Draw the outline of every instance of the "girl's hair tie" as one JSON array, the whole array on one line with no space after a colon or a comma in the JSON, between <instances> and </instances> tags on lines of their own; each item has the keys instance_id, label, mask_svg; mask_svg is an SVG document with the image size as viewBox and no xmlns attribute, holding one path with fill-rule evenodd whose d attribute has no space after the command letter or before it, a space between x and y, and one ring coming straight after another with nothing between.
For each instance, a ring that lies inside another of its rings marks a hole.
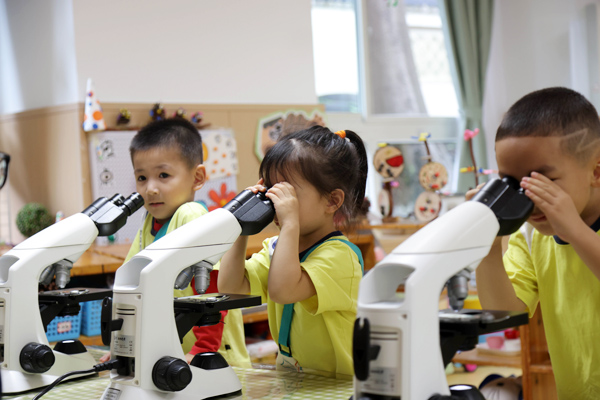
<instances>
[{"instance_id":1,"label":"girl's hair tie","mask_svg":"<svg viewBox=\"0 0 600 400\"><path fill-rule=\"evenodd\" d=\"M346 138L346 134L345 130L341 130L337 131L333 134L337 135L343 139Z\"/></svg>"}]
</instances>

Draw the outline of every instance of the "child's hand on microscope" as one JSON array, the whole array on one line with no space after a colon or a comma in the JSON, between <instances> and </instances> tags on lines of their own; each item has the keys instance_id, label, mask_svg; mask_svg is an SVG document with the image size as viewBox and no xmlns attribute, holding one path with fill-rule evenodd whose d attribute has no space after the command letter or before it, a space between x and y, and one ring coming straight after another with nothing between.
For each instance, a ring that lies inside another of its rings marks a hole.
<instances>
[{"instance_id":1,"label":"child's hand on microscope","mask_svg":"<svg viewBox=\"0 0 600 400\"><path fill-rule=\"evenodd\" d=\"M111 359L111 355L110 351L105 354L99 359L99 362L102 363L109 361Z\"/></svg>"},{"instance_id":2,"label":"child's hand on microscope","mask_svg":"<svg viewBox=\"0 0 600 400\"><path fill-rule=\"evenodd\" d=\"M484 183L480 183L476 188L468 190L465 195L466 202L472 199L486 183L485 181Z\"/></svg>"}]
</instances>

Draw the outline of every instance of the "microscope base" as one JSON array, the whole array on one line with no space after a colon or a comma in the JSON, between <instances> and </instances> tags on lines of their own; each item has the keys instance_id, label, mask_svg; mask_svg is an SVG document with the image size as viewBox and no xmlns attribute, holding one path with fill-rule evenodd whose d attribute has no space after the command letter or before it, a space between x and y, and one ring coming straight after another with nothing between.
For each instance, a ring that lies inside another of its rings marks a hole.
<instances>
[{"instance_id":1,"label":"microscope base","mask_svg":"<svg viewBox=\"0 0 600 400\"><path fill-rule=\"evenodd\" d=\"M212 370L208 370L192 367L193 376L192 381L186 388L181 391L175 392L167 392L158 390L151 384L152 388L144 388L137 386L129 379L119 382L118 378L113 378L110 384L105 390L100 400L111 400L115 399L124 400L201 400L220 396L233 395L237 393L241 393L241 384L237 376L232 368L228 366L229 367Z\"/></svg>"},{"instance_id":2,"label":"microscope base","mask_svg":"<svg viewBox=\"0 0 600 400\"><path fill-rule=\"evenodd\" d=\"M74 371L85 370L91 369L96 363L93 357L89 352L72 355L67 355L54 350L55 360L56 360L52 368L45 373L41 374L28 373L21 371L3 369L0 371L2 378L2 394L7 395L17 394L45 387L53 383L56 379L64 374ZM77 375L63 380L64 383L70 379L76 379L85 375ZM95 375L95 372L88 375Z\"/></svg>"}]
</instances>

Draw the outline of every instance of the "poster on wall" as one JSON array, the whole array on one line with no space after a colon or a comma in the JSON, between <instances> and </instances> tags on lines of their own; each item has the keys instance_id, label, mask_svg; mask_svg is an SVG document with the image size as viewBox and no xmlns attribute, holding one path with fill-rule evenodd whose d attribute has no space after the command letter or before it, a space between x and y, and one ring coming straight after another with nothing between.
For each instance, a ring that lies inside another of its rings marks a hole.
<instances>
[{"instance_id":1,"label":"poster on wall","mask_svg":"<svg viewBox=\"0 0 600 400\"><path fill-rule=\"evenodd\" d=\"M260 119L258 125L255 141L255 153L259 161L262 161L266 152L277 140L282 133L287 133L301 130L316 125L325 126L325 116L320 110L316 109L309 114L303 110L290 110L283 112L276 112Z\"/></svg>"},{"instance_id":2,"label":"poster on wall","mask_svg":"<svg viewBox=\"0 0 600 400\"><path fill-rule=\"evenodd\" d=\"M88 138L92 194L93 200L103 196L109 198L118 193L127 196L136 191L133 168L129 153L130 142L137 131L104 131L90 133ZM238 173L237 146L232 129L206 129L199 131L203 141L203 159L207 174L207 180L204 186L196 193L195 200L201 202L211 211L224 205L237 194L237 182L236 177ZM122 244L131 243L142 224L145 213L144 208L128 219L127 224L114 235L114 243ZM108 237L99 237L96 243L100 245L110 244Z\"/></svg>"}]
</instances>

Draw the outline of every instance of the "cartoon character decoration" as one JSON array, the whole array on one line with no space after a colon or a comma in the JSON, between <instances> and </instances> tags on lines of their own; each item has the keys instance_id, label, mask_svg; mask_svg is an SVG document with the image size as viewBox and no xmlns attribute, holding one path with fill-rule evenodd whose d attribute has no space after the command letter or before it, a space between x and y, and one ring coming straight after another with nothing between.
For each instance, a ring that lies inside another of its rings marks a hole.
<instances>
[{"instance_id":1,"label":"cartoon character decoration","mask_svg":"<svg viewBox=\"0 0 600 400\"><path fill-rule=\"evenodd\" d=\"M404 158L401 151L396 147L390 146L386 143L380 143L379 148L375 153L373 159L373 164L376 170L384 179L383 187L378 196L378 202L384 222L391 222L397 219L392 216L393 210L393 197L392 188L397 187L398 183L395 179L401 174L404 168Z\"/></svg>"},{"instance_id":2,"label":"cartoon character decoration","mask_svg":"<svg viewBox=\"0 0 600 400\"><path fill-rule=\"evenodd\" d=\"M474 175L475 183L475 187L479 185L479 175L487 175L497 173L495 170L479 168L477 167L473 149L473 145L472 141L474 137L478 135L479 131L480 131L478 127L473 130L465 129L464 136L463 135L464 140L468 142L472 164L472 166L461 168L458 170L462 173L468 173L472 172Z\"/></svg>"},{"instance_id":3,"label":"cartoon character decoration","mask_svg":"<svg viewBox=\"0 0 600 400\"><path fill-rule=\"evenodd\" d=\"M317 125L324 126L325 124L324 119L319 110L314 110L310 116L304 110L289 110L285 113L279 112L260 119L259 122L255 142L255 153L260 162L264 155L275 143L281 135L287 132L297 131Z\"/></svg>"},{"instance_id":4,"label":"cartoon character decoration","mask_svg":"<svg viewBox=\"0 0 600 400\"><path fill-rule=\"evenodd\" d=\"M427 153L427 163L419 170L419 181L421 185L425 190L416 198L414 211L415 217L422 222L428 222L436 218L439 214L441 208L442 202L441 196L438 192L448 183L448 174L446 168L442 164L433 161L427 140L431 137L430 133L425 132L420 134L417 139L424 143Z\"/></svg>"}]
</instances>

